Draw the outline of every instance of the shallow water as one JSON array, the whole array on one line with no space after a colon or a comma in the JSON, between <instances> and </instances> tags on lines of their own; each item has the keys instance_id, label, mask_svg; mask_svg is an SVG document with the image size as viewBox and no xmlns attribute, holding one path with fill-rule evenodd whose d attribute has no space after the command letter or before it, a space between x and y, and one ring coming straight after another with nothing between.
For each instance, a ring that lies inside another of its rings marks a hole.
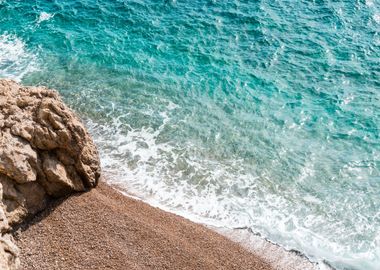
<instances>
[{"instance_id":1,"label":"shallow water","mask_svg":"<svg viewBox=\"0 0 380 270\"><path fill-rule=\"evenodd\" d=\"M284 247L300 250L314 261L325 261L339 269L379 269L380 257L380 3L376 1L231 1L88 1L2 1L0 5L0 76L20 80L26 84L41 84L58 89L65 99L85 120L100 150L104 172L110 180L148 201L197 218L213 225L232 227L248 227Z\"/></svg>"}]
</instances>

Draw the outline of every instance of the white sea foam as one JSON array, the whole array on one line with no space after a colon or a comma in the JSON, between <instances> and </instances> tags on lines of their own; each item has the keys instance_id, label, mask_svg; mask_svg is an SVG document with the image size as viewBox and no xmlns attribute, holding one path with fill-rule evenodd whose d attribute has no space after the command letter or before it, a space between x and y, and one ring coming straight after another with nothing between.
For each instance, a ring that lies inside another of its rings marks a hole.
<instances>
[{"instance_id":1,"label":"white sea foam","mask_svg":"<svg viewBox=\"0 0 380 270\"><path fill-rule=\"evenodd\" d=\"M261 178L245 170L243 161L235 159L221 161L207 158L198 153L200 146L189 143L179 146L170 141L160 141L160 135L171 123L170 121L178 106L170 102L165 111L154 113L162 118L162 125L155 129L149 128L134 129L120 120L129 116L127 114L113 119L112 123L100 124L90 120L86 121L90 130L100 148L101 158L104 172L108 181L151 204L186 217L194 221L213 226L233 229L244 227L251 228L263 237L280 244L286 249L302 250L312 261L317 262L320 268L327 267L320 258L342 267L353 267L363 264L369 269L376 269L376 255L373 251L353 252L349 246L342 244L345 239L336 240L339 234L345 235L340 226L328 228L325 218L309 209L322 207L322 201L314 196L294 193L283 190L268 179ZM300 173L299 183L302 184L314 172L312 156ZM359 223L352 229L359 233L366 230ZM325 230L331 230L335 230L334 236L327 238ZM152 116L154 112L146 111ZM360 173L349 171L349 173Z\"/></svg>"},{"instance_id":2,"label":"white sea foam","mask_svg":"<svg viewBox=\"0 0 380 270\"><path fill-rule=\"evenodd\" d=\"M38 70L37 57L26 48L25 42L16 36L9 34L5 33L0 36L0 77L9 78L20 81L25 74Z\"/></svg>"},{"instance_id":3,"label":"white sea foam","mask_svg":"<svg viewBox=\"0 0 380 270\"><path fill-rule=\"evenodd\" d=\"M47 21L54 17L54 14L52 14L45 12L41 12L37 21L37 24L39 24L44 21Z\"/></svg>"},{"instance_id":4,"label":"white sea foam","mask_svg":"<svg viewBox=\"0 0 380 270\"><path fill-rule=\"evenodd\" d=\"M374 21L379 24L380 24L380 13L375 13L373 16Z\"/></svg>"},{"instance_id":5,"label":"white sea foam","mask_svg":"<svg viewBox=\"0 0 380 270\"><path fill-rule=\"evenodd\" d=\"M374 1L372 0L366 0L365 2L367 6L371 7L374 6Z\"/></svg>"}]
</instances>

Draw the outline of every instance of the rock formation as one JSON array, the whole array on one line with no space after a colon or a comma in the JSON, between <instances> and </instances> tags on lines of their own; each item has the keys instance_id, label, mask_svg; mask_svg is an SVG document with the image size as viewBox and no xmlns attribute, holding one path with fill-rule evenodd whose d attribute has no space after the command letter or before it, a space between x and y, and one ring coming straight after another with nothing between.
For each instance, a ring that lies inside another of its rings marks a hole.
<instances>
[{"instance_id":1,"label":"rock formation","mask_svg":"<svg viewBox=\"0 0 380 270\"><path fill-rule=\"evenodd\" d=\"M11 80L0 80L0 229L1 233L0 242L0 269L17 269L18 263L18 251L9 232L12 226L20 223L28 216L42 210L50 199L66 195L78 191L83 191L96 186L100 173L100 167L98 153L92 140L83 125L78 118L61 100L57 92L41 87L24 87Z\"/></svg>"}]
</instances>

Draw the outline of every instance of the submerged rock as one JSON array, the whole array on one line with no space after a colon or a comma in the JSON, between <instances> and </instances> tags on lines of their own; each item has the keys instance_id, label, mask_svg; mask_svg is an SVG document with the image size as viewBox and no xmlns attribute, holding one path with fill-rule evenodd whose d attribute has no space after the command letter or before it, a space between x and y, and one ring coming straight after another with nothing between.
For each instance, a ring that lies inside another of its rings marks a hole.
<instances>
[{"instance_id":1,"label":"submerged rock","mask_svg":"<svg viewBox=\"0 0 380 270\"><path fill-rule=\"evenodd\" d=\"M23 221L28 215L32 215L45 208L47 201L51 198L64 196L73 192L82 191L96 186L100 173L100 164L97 150L92 140L80 120L61 100L57 92L41 87L24 87L11 80L0 80L0 228L1 232L0 243L0 269L16 269L18 264L18 251L9 234L10 227Z\"/></svg>"}]
</instances>

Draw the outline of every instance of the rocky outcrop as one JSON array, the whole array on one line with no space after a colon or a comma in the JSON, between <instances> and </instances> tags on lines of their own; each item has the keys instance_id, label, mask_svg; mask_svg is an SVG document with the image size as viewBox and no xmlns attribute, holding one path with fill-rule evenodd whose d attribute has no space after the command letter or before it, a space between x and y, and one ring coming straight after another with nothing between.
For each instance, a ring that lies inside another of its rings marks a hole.
<instances>
[{"instance_id":1,"label":"rocky outcrop","mask_svg":"<svg viewBox=\"0 0 380 270\"><path fill-rule=\"evenodd\" d=\"M96 186L100 173L100 167L98 153L92 140L83 125L78 118L61 100L57 92L41 87L24 87L11 80L0 80L0 218L0 269L16 269L18 264L17 256L18 252L17 247L13 244L11 235L7 234L12 226L21 222L28 216L42 210L51 198L59 197L78 191L83 191Z\"/></svg>"}]
</instances>

